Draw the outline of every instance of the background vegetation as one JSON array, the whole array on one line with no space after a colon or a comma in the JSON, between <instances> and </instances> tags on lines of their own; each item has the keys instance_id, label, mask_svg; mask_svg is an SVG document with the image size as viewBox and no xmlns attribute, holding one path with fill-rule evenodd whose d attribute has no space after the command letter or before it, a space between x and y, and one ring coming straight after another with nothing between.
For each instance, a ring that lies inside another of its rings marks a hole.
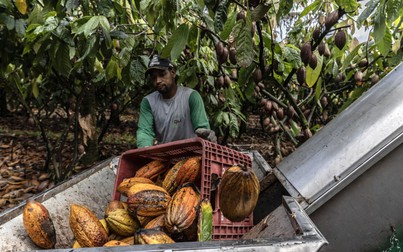
<instances>
[{"instance_id":1,"label":"background vegetation","mask_svg":"<svg viewBox=\"0 0 403 252\"><path fill-rule=\"evenodd\" d=\"M45 169L52 173L55 181L64 180L77 162L90 164L99 159L99 146L111 123L119 123L119 115L128 109L137 108L142 97L151 90L143 76L151 55L156 54L171 58L177 66L180 82L199 91L205 99L206 108L222 144L243 134L249 114L259 115L262 130L271 136L276 145L276 162L280 162L283 157L307 139L402 61L403 51L403 2L399 0L370 0L364 5L354 0L311 1L207 0L186 1L172 0L113 0L109 1L77 0L0 0L0 117L20 110L27 114L27 124L36 127L40 132L47 151ZM56 114L60 119L61 134L56 137L50 134L48 120ZM73 159L66 164L62 154L69 136L73 139ZM358 29L365 30L369 37L364 41L358 41L354 34ZM292 148L284 148L283 141L292 142Z\"/></svg>"}]
</instances>

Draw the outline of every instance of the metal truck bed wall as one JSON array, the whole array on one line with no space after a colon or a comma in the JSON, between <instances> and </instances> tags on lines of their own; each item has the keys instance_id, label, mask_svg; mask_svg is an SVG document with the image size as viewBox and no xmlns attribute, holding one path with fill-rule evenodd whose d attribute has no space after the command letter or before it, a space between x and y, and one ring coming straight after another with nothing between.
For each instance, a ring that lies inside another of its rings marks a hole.
<instances>
[{"instance_id":1,"label":"metal truck bed wall","mask_svg":"<svg viewBox=\"0 0 403 252\"><path fill-rule=\"evenodd\" d=\"M316 134L281 162L273 171L293 198L297 198L308 214L312 214L315 223L329 241L329 246L324 246L323 251L362 251L375 250L380 237L386 238L390 233L390 225L403 225L403 198L400 194L403 190L402 150L403 134L403 65L401 64L392 71L373 87L365 93Z\"/></svg>"},{"instance_id":2,"label":"metal truck bed wall","mask_svg":"<svg viewBox=\"0 0 403 252\"><path fill-rule=\"evenodd\" d=\"M115 157L107 160L64 183L37 196L37 200L43 203L48 210L55 226L57 238L56 248L48 251L170 251L269 251L316 251L327 242L297 202L291 197L279 194L261 197L255 212L259 212L254 219L260 222L249 232L246 240L199 242L183 242L174 244L158 245L137 245L125 247L91 248L71 249L74 239L68 223L70 206L71 203L83 204L90 208L98 218L103 218L104 210L108 202L112 199L116 170L119 158ZM22 212L24 203L14 208L0 214L0 251L30 251L39 249L28 237L22 223ZM253 159L253 168L261 180L272 170L258 152L249 152ZM276 197L275 203L265 200ZM270 190L263 190L261 194L268 194ZM267 213L264 217L261 213Z\"/></svg>"}]
</instances>

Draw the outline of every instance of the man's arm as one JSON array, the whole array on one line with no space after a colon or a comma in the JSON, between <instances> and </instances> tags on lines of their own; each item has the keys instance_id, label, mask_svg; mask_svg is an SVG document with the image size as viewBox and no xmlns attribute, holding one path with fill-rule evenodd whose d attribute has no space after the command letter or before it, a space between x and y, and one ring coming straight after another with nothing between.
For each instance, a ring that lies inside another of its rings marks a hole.
<instances>
[{"instance_id":1,"label":"man's arm","mask_svg":"<svg viewBox=\"0 0 403 252\"><path fill-rule=\"evenodd\" d=\"M154 129L153 127L154 121L152 111L149 103L147 99L143 98L143 99L140 105L139 119L137 132L137 136L136 143L138 148L146 147L148 146L152 146L155 135Z\"/></svg>"},{"instance_id":2,"label":"man's arm","mask_svg":"<svg viewBox=\"0 0 403 252\"><path fill-rule=\"evenodd\" d=\"M189 99L189 103L191 118L192 123L194 131L199 128L211 129L210 128L210 126L207 115L202 98L198 92L197 91L193 91L190 96Z\"/></svg>"}]
</instances>

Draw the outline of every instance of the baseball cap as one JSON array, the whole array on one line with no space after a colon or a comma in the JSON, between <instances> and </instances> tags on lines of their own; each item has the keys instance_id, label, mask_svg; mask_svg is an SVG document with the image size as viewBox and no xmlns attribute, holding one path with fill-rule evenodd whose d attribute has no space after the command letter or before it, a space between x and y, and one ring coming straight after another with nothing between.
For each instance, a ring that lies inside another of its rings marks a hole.
<instances>
[{"instance_id":1,"label":"baseball cap","mask_svg":"<svg viewBox=\"0 0 403 252\"><path fill-rule=\"evenodd\" d=\"M163 70L170 68L174 68L174 66L171 61L167 58L161 58L157 55L154 55L150 61L147 69L145 73L146 77L149 74L152 69L156 69Z\"/></svg>"}]
</instances>

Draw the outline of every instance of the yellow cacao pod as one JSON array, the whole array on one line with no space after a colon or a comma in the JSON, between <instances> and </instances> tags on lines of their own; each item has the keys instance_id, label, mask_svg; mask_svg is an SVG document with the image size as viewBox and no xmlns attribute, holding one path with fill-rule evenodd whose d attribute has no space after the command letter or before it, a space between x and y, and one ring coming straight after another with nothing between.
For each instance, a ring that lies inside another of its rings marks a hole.
<instances>
[{"instance_id":1,"label":"yellow cacao pod","mask_svg":"<svg viewBox=\"0 0 403 252\"><path fill-rule=\"evenodd\" d=\"M136 230L140 228L140 225L138 221L130 215L129 211L124 209L116 209L115 211L109 212L105 219L107 223L109 228L115 233L122 236L128 236L133 235L133 234Z\"/></svg>"},{"instance_id":2,"label":"yellow cacao pod","mask_svg":"<svg viewBox=\"0 0 403 252\"><path fill-rule=\"evenodd\" d=\"M48 211L44 205L36 201L28 200L24 208L23 215L23 224L28 235L33 242L38 246L42 248L49 249L54 247L56 243L56 234L54 226L51 218Z\"/></svg>"},{"instance_id":3,"label":"yellow cacao pod","mask_svg":"<svg viewBox=\"0 0 403 252\"><path fill-rule=\"evenodd\" d=\"M80 243L79 245L78 241L75 241L73 244L72 248L81 248Z\"/></svg>"},{"instance_id":4,"label":"yellow cacao pod","mask_svg":"<svg viewBox=\"0 0 403 252\"><path fill-rule=\"evenodd\" d=\"M186 186L181 188L173 195L171 200L168 205L165 216L165 226L170 233L177 233L181 232L187 228L192 224L195 219L197 215L200 198L199 193L194 190L191 186Z\"/></svg>"},{"instance_id":5,"label":"yellow cacao pod","mask_svg":"<svg viewBox=\"0 0 403 252\"><path fill-rule=\"evenodd\" d=\"M103 247L107 247L120 246L128 246L130 245L126 243L121 241L115 240L111 240L109 241L103 245Z\"/></svg>"},{"instance_id":6,"label":"yellow cacao pod","mask_svg":"<svg viewBox=\"0 0 403 252\"><path fill-rule=\"evenodd\" d=\"M231 221L236 222L242 221L251 214L255 207L258 199L260 188L259 182L257 177L253 170L245 167L237 166L237 165L231 167L224 172L219 187L219 206L221 211L224 216Z\"/></svg>"},{"instance_id":7,"label":"yellow cacao pod","mask_svg":"<svg viewBox=\"0 0 403 252\"><path fill-rule=\"evenodd\" d=\"M155 183L151 180L147 178L141 177L132 177L130 178L125 179L118 185L117 190L117 191L126 196L127 196L127 192L131 186L132 186L137 183L147 183L151 184Z\"/></svg>"},{"instance_id":8,"label":"yellow cacao pod","mask_svg":"<svg viewBox=\"0 0 403 252\"><path fill-rule=\"evenodd\" d=\"M169 167L169 162L157 160L155 160L148 163L137 170L135 174L135 177L141 177L148 178L152 180L158 179L157 178L158 176L166 171Z\"/></svg>"},{"instance_id":9,"label":"yellow cacao pod","mask_svg":"<svg viewBox=\"0 0 403 252\"><path fill-rule=\"evenodd\" d=\"M99 220L102 225L104 228L107 234L109 235L109 229L107 223L105 219L101 219Z\"/></svg>"},{"instance_id":10,"label":"yellow cacao pod","mask_svg":"<svg viewBox=\"0 0 403 252\"><path fill-rule=\"evenodd\" d=\"M70 215L69 220L70 228L73 233L75 238L82 247L98 247L104 245L108 240L108 235L101 223L92 211L86 207L81 205L76 204L72 204L70 208Z\"/></svg>"},{"instance_id":11,"label":"yellow cacao pod","mask_svg":"<svg viewBox=\"0 0 403 252\"><path fill-rule=\"evenodd\" d=\"M137 244L162 244L175 243L173 239L170 237L164 232L160 230L154 229L140 229L134 233L134 243Z\"/></svg>"},{"instance_id":12,"label":"yellow cacao pod","mask_svg":"<svg viewBox=\"0 0 403 252\"><path fill-rule=\"evenodd\" d=\"M167 191L161 187L156 185L139 183L134 185L129 189L127 201L129 208L130 212L135 212L139 216L157 216L165 213L166 208L171 197Z\"/></svg>"},{"instance_id":13,"label":"yellow cacao pod","mask_svg":"<svg viewBox=\"0 0 403 252\"><path fill-rule=\"evenodd\" d=\"M181 168L186 161L187 160L180 160L182 161L178 161L173 167L168 170L167 174L166 174L162 183L162 187L166 190L171 194L175 191L178 186L176 182L176 178L180 168Z\"/></svg>"},{"instance_id":14,"label":"yellow cacao pod","mask_svg":"<svg viewBox=\"0 0 403 252\"><path fill-rule=\"evenodd\" d=\"M180 167L176 178L176 182L177 186L180 186L187 182L194 182L199 175L201 170L201 156L195 156L197 157L192 157L187 159L185 163Z\"/></svg>"}]
</instances>

